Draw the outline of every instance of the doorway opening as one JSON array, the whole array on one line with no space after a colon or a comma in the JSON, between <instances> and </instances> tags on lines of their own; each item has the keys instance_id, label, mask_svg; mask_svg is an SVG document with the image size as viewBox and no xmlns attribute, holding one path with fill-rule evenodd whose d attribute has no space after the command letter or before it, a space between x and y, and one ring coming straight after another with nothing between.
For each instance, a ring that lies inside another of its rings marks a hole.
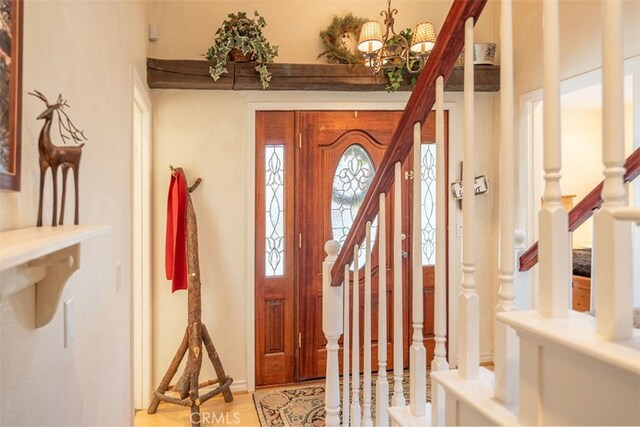
<instances>
[{"instance_id":1,"label":"doorway opening","mask_svg":"<svg viewBox=\"0 0 640 427\"><path fill-rule=\"evenodd\" d=\"M148 408L151 391L151 233L151 103L143 82L134 69L133 74L133 94L132 117L133 128L132 203L133 209L132 242L133 246L132 259L132 284L133 300L132 308L133 330L133 396L135 409Z\"/></svg>"},{"instance_id":2,"label":"doorway opening","mask_svg":"<svg viewBox=\"0 0 640 427\"><path fill-rule=\"evenodd\" d=\"M346 236L377 165L383 156L402 111L256 111L255 126L255 267L254 271L255 289L255 371L256 387L323 377L326 363L325 343L321 328L321 265L325 255L322 250L325 242L332 238L340 240ZM431 357L433 353L433 268L432 249L435 243L431 237L423 255L425 319L425 345ZM432 114L423 126L424 180L428 182L435 174L433 142L435 138L434 118ZM373 276L373 324L377 321L375 317L377 298L377 274L387 274L389 311L392 303L393 277L391 270L380 272L374 255ZM411 207L411 181L403 180L403 227L409 236ZM406 312L404 342L407 347L410 342L410 286L404 286L403 299ZM427 221L425 228L435 223L435 200L421 200L424 214L434 221ZM410 283L409 257L405 259L403 283ZM390 341L384 344L388 349L388 361L392 360L392 345ZM412 246L408 238L404 243L407 252ZM373 355L377 344L374 327ZM408 173L411 162L405 162L404 169ZM386 265L392 265L390 252ZM371 249L376 253L375 242Z\"/></svg>"},{"instance_id":3,"label":"doorway opening","mask_svg":"<svg viewBox=\"0 0 640 427\"><path fill-rule=\"evenodd\" d=\"M603 179L602 150L602 70L598 69L566 80L561 83L561 102L562 173L561 186L568 206L576 204ZM524 151L527 176L520 181L526 185L521 194L526 194L526 201L520 205L526 206L525 219L529 244L538 240L537 216L543 191L542 141L543 123L542 111L543 105L541 89L521 96L523 141L526 145ZM640 56L625 61L624 81L625 117L625 158L640 146ZM593 224L591 218L572 234L572 248L579 251L592 248ZM634 257L633 273L634 293L634 306L640 306L640 257ZM640 207L640 184L637 180L629 185L629 205ZM537 267L532 268L532 283L530 301L533 307L537 306ZM640 250L640 227L633 227L633 244L634 252Z\"/></svg>"}]
</instances>

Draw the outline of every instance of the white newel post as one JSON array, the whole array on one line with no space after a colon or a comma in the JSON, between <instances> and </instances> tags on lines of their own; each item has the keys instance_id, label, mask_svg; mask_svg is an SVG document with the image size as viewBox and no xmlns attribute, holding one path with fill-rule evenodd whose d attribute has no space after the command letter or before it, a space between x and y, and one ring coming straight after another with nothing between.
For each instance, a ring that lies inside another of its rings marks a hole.
<instances>
[{"instance_id":1,"label":"white newel post","mask_svg":"<svg viewBox=\"0 0 640 427\"><path fill-rule=\"evenodd\" d=\"M352 378L351 415L351 426L360 426L361 422L361 410L359 393L360 389L360 366L359 362L360 356L359 307L359 265L358 261L359 245L355 245L353 259L353 288L352 321Z\"/></svg>"},{"instance_id":2,"label":"white newel post","mask_svg":"<svg viewBox=\"0 0 640 427\"><path fill-rule=\"evenodd\" d=\"M338 356L339 345L338 341L343 331L343 286L331 286L331 272L340 248L339 242L331 240L324 245L327 256L323 264L323 331L327 340L327 355L325 403L326 418L325 422L327 426L339 426L340 400L339 369Z\"/></svg>"},{"instance_id":3,"label":"white newel post","mask_svg":"<svg viewBox=\"0 0 640 427\"><path fill-rule=\"evenodd\" d=\"M614 218L615 211L628 205L628 199L623 177L625 172L624 131L623 74L622 2L618 0L602 1L603 21L603 159L605 180L602 192L603 203L601 209L594 214L594 280L596 287L596 332L606 339L621 340L629 338L632 334L633 289L632 284L632 237L631 224L626 221L619 221Z\"/></svg>"},{"instance_id":4,"label":"white newel post","mask_svg":"<svg viewBox=\"0 0 640 427\"><path fill-rule=\"evenodd\" d=\"M543 162L545 183L542 206L539 215L539 313L546 317L567 317L569 308L570 272L570 237L568 231L568 215L561 203L560 173L561 169L560 102L560 86L559 65L560 61L559 44L559 11L558 0L545 0L543 4L543 50L544 80L543 113L544 126L543 133Z\"/></svg>"},{"instance_id":5,"label":"white newel post","mask_svg":"<svg viewBox=\"0 0 640 427\"><path fill-rule=\"evenodd\" d=\"M421 417L425 415L426 407L426 351L423 341L423 323L424 319L423 308L422 247L421 192L421 124L417 121L414 125L413 140L413 148L414 152L413 167L414 176L413 183L413 198L412 261L413 266L412 313L413 326L412 345L410 351L410 411L413 416Z\"/></svg>"},{"instance_id":6,"label":"white newel post","mask_svg":"<svg viewBox=\"0 0 640 427\"><path fill-rule=\"evenodd\" d=\"M432 372L448 370L449 366L447 360L446 345L446 316L447 312L446 301L446 282L447 278L446 263L446 245L441 243L446 241L446 214L447 192L444 185L436 185L436 250L434 304L434 328L435 342L434 357L431 364ZM440 75L436 80L436 130L435 134L436 152L436 183L446 182L445 169L446 163L444 141L445 124L444 117L444 78ZM432 384L431 391L432 415L431 413L432 426L444 426L444 390L441 386Z\"/></svg>"},{"instance_id":7,"label":"white newel post","mask_svg":"<svg viewBox=\"0 0 640 427\"><path fill-rule=\"evenodd\" d=\"M474 182L475 178L474 97L474 68L473 64L474 22L473 18L468 18L465 24L465 56L464 79L464 158L463 188L465 192L463 199L463 244L462 267L462 288L459 295L457 323L458 327L458 347L459 373L462 378L469 379L477 379L479 366L479 298L476 292L475 269L475 211Z\"/></svg>"},{"instance_id":8,"label":"white newel post","mask_svg":"<svg viewBox=\"0 0 640 427\"><path fill-rule=\"evenodd\" d=\"M371 356L372 344L371 329L372 325L371 306L371 283L372 279L371 258L371 251L372 245L371 240L371 229L372 225L370 221L366 223L365 252L365 273L364 296L364 317L363 380L363 427L372 427L372 379L371 375L372 365Z\"/></svg>"},{"instance_id":9,"label":"white newel post","mask_svg":"<svg viewBox=\"0 0 640 427\"><path fill-rule=\"evenodd\" d=\"M515 311L514 273L515 266L514 251L514 221L516 204L514 187L515 175L513 148L515 142L513 120L513 59L512 36L512 7L511 0L501 0L501 73L500 103L501 107L500 164L500 201L499 205L500 221L500 264L498 302L495 313ZM505 403L517 402L518 382L518 344L516 332L501 322L494 322L495 347L495 397Z\"/></svg>"},{"instance_id":10,"label":"white newel post","mask_svg":"<svg viewBox=\"0 0 640 427\"><path fill-rule=\"evenodd\" d=\"M342 426L349 426L350 414L350 404L349 397L350 383L349 379L350 353L350 300L349 296L350 290L349 279L350 275L349 266L347 263L344 268L344 285L343 324L343 374L342 413Z\"/></svg>"},{"instance_id":11,"label":"white newel post","mask_svg":"<svg viewBox=\"0 0 640 427\"><path fill-rule=\"evenodd\" d=\"M379 267L378 282L378 375L376 383L376 425L382 427L388 426L388 415L387 411L389 399L389 388L386 369L387 361L387 296L386 273L387 269L386 264L386 196L383 192L380 196L378 243L378 263Z\"/></svg>"},{"instance_id":12,"label":"white newel post","mask_svg":"<svg viewBox=\"0 0 640 427\"><path fill-rule=\"evenodd\" d=\"M402 289L402 197L401 189L402 185L401 168L401 162L395 163L394 178L394 202L393 257L393 275L394 279L393 286L393 360L394 392L391 401L392 407L398 407L405 406L405 402L403 386L403 351L404 347L403 336L403 324L402 320L403 314Z\"/></svg>"}]
</instances>

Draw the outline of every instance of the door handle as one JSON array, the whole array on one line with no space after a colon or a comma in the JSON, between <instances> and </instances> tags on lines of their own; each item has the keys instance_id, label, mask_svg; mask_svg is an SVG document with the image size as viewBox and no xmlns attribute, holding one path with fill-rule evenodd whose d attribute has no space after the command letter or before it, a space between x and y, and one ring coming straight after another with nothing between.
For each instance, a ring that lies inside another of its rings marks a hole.
<instances>
[{"instance_id":1,"label":"door handle","mask_svg":"<svg viewBox=\"0 0 640 427\"><path fill-rule=\"evenodd\" d=\"M404 250L402 252L402 258L406 258L405 259L409 257L409 255L408 251Z\"/></svg>"}]
</instances>

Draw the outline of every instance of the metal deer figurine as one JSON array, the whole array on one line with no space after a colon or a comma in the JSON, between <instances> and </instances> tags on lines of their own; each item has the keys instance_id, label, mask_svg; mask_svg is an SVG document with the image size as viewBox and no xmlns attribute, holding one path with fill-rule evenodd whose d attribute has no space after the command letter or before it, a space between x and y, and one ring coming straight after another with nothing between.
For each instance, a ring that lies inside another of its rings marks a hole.
<instances>
[{"instance_id":1,"label":"metal deer figurine","mask_svg":"<svg viewBox=\"0 0 640 427\"><path fill-rule=\"evenodd\" d=\"M52 226L62 225L64 220L67 175L70 168L74 173L75 203L75 218L74 222L77 226L79 219L78 178L79 168L82 152L82 148L85 144L79 142L86 139L83 132L75 127L63 109L69 106L60 94L56 103L50 104L42 93L35 91L29 94L39 98L46 104L46 108L36 119L45 121L39 136L38 144L40 171L40 187L37 226L42 226L44 181L47 169L51 167L53 190L53 203ZM70 139L77 145L68 147L53 145L50 135L50 131L55 111L57 112L59 133L64 144ZM59 220L57 220L57 204L58 200L57 181L58 168L62 168L62 194Z\"/></svg>"}]
</instances>

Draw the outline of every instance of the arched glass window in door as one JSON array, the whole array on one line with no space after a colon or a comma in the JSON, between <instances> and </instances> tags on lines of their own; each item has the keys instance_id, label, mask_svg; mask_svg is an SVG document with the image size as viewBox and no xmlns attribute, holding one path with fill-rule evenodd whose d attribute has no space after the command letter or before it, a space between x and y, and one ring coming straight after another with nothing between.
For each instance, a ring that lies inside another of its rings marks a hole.
<instances>
[{"instance_id":1,"label":"arched glass window in door","mask_svg":"<svg viewBox=\"0 0 640 427\"><path fill-rule=\"evenodd\" d=\"M332 234L334 239L343 244L351 228L375 174L375 168L372 160L365 148L357 144L353 144L347 148L339 160L334 177L332 189L331 214ZM362 247L358 256L359 266L364 266L366 253ZM377 217L372 224L372 240L375 240L377 228Z\"/></svg>"}]
</instances>

